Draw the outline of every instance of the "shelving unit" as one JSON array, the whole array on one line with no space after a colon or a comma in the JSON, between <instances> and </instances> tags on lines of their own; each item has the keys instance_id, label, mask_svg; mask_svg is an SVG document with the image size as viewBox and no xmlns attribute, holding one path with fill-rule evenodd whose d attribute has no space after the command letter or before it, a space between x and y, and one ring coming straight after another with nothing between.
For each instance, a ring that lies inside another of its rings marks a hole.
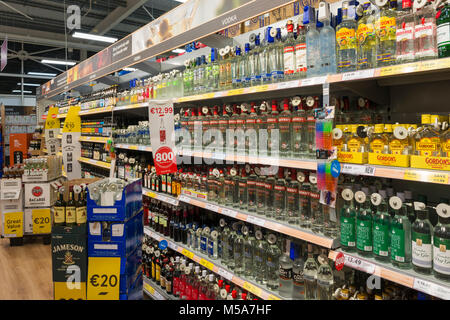
<instances>
[{"instance_id":1,"label":"shelving unit","mask_svg":"<svg viewBox=\"0 0 450 320\"><path fill-rule=\"evenodd\" d=\"M106 169L110 169L112 164L104 162L95 160L82 157L80 157L79 160L80 162L90 164L99 167L101 167Z\"/></svg>"},{"instance_id":2,"label":"shelving unit","mask_svg":"<svg viewBox=\"0 0 450 320\"><path fill-rule=\"evenodd\" d=\"M152 148L149 146L138 145L130 144L115 144L115 147L119 149L135 150L147 152L152 152Z\"/></svg>"},{"instance_id":3,"label":"shelving unit","mask_svg":"<svg viewBox=\"0 0 450 320\"><path fill-rule=\"evenodd\" d=\"M145 226L144 229L144 233L148 236L157 241L166 240L169 248L181 254L198 263L206 268L232 282L257 296L266 300L283 300L283 298L276 293L266 288L265 286L258 284L251 280L236 276L218 261L210 259L210 258L200 253L193 251L182 244L177 243L167 238Z\"/></svg>"},{"instance_id":4,"label":"shelving unit","mask_svg":"<svg viewBox=\"0 0 450 320\"><path fill-rule=\"evenodd\" d=\"M108 137L103 137L85 136L81 136L79 139L80 142L86 142L101 143L106 144L110 138Z\"/></svg>"},{"instance_id":5,"label":"shelving unit","mask_svg":"<svg viewBox=\"0 0 450 320\"><path fill-rule=\"evenodd\" d=\"M179 300L179 299L172 295L170 295L164 290L150 279L145 276L144 277L144 281L143 286L144 292L155 300Z\"/></svg>"}]
</instances>

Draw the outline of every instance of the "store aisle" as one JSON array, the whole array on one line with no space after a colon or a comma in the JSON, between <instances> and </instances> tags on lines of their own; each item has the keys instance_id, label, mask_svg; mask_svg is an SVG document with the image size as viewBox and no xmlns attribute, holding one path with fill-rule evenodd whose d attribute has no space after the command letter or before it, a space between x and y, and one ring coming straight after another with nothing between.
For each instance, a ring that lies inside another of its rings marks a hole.
<instances>
[{"instance_id":1,"label":"store aisle","mask_svg":"<svg viewBox=\"0 0 450 320\"><path fill-rule=\"evenodd\" d=\"M53 300L51 249L50 245L43 245L40 238L22 246L14 247L10 247L8 239L0 239L0 300Z\"/></svg>"}]
</instances>

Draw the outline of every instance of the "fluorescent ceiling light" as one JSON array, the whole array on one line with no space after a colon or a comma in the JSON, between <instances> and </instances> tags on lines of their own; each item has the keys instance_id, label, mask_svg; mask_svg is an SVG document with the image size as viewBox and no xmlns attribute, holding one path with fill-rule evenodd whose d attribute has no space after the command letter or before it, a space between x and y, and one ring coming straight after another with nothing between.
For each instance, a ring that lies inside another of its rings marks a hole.
<instances>
[{"instance_id":1,"label":"fluorescent ceiling light","mask_svg":"<svg viewBox=\"0 0 450 320\"><path fill-rule=\"evenodd\" d=\"M172 52L177 53L182 53L187 52L183 49L178 48L174 50L172 50Z\"/></svg>"},{"instance_id":2,"label":"fluorescent ceiling light","mask_svg":"<svg viewBox=\"0 0 450 320\"><path fill-rule=\"evenodd\" d=\"M137 70L136 68L125 68L121 70L126 71L133 72Z\"/></svg>"},{"instance_id":3,"label":"fluorescent ceiling light","mask_svg":"<svg viewBox=\"0 0 450 320\"><path fill-rule=\"evenodd\" d=\"M76 63L77 62L66 61L58 60L44 59L40 61L43 63L51 64L62 65L74 66Z\"/></svg>"},{"instance_id":4,"label":"fluorescent ceiling light","mask_svg":"<svg viewBox=\"0 0 450 320\"><path fill-rule=\"evenodd\" d=\"M40 86L42 85L38 84L28 83L23 83L24 86L41 87ZM17 85L21 85L22 83L18 82L20 83L17 83Z\"/></svg>"},{"instance_id":5,"label":"fluorescent ceiling light","mask_svg":"<svg viewBox=\"0 0 450 320\"><path fill-rule=\"evenodd\" d=\"M53 73L49 73L33 72L28 72L29 75L43 76L47 76L54 77L57 75Z\"/></svg>"},{"instance_id":6,"label":"fluorescent ceiling light","mask_svg":"<svg viewBox=\"0 0 450 320\"><path fill-rule=\"evenodd\" d=\"M72 37L76 38L80 38L82 39L98 41L102 42L113 43L117 41L118 40L117 38L109 37L102 36L85 33L79 32L74 32L76 33L72 34Z\"/></svg>"},{"instance_id":7,"label":"fluorescent ceiling light","mask_svg":"<svg viewBox=\"0 0 450 320\"><path fill-rule=\"evenodd\" d=\"M22 91L20 90L13 90L12 93L22 93ZM23 93L30 93L31 95L32 91L23 91Z\"/></svg>"}]
</instances>

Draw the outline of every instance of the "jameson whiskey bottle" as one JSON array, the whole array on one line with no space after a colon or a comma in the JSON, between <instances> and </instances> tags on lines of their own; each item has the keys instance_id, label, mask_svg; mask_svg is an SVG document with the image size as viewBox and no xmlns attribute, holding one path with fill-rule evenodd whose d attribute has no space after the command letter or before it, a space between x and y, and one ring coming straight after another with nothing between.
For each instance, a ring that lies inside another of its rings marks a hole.
<instances>
[{"instance_id":1,"label":"jameson whiskey bottle","mask_svg":"<svg viewBox=\"0 0 450 320\"><path fill-rule=\"evenodd\" d=\"M436 210L439 216L438 224L434 227L433 248L433 268L435 276L440 279L448 281L450 280L450 205L443 203L437 206Z\"/></svg>"},{"instance_id":2,"label":"jameson whiskey bottle","mask_svg":"<svg viewBox=\"0 0 450 320\"><path fill-rule=\"evenodd\" d=\"M356 236L355 219L356 213L352 202L353 198L353 194L352 190L348 189L344 189L342 192L342 197L345 201L344 205L341 209L340 221L341 223L341 235L340 239L341 245L343 250L350 252L355 251L356 243Z\"/></svg>"},{"instance_id":3,"label":"jameson whiskey bottle","mask_svg":"<svg viewBox=\"0 0 450 320\"><path fill-rule=\"evenodd\" d=\"M66 218L66 226L74 226L76 223L76 207L74 199L74 195L73 190L70 190L69 195L69 199L65 208Z\"/></svg>"},{"instance_id":4,"label":"jameson whiskey bottle","mask_svg":"<svg viewBox=\"0 0 450 320\"><path fill-rule=\"evenodd\" d=\"M54 225L57 226L63 226L65 223L65 202L63 198L63 193L61 192L59 193L59 197L57 200L54 205Z\"/></svg>"},{"instance_id":5,"label":"jameson whiskey bottle","mask_svg":"<svg viewBox=\"0 0 450 320\"><path fill-rule=\"evenodd\" d=\"M414 270L419 273L430 274L432 270L433 255L432 254L432 242L433 228L430 221L428 219L428 212L424 203L416 203L416 209L417 217L412 226L412 262Z\"/></svg>"},{"instance_id":6,"label":"jameson whiskey bottle","mask_svg":"<svg viewBox=\"0 0 450 320\"><path fill-rule=\"evenodd\" d=\"M87 213L86 206L85 202L83 198L84 193L83 191L78 194L78 200L76 203L76 223L77 225L81 225L86 224L87 220Z\"/></svg>"}]
</instances>

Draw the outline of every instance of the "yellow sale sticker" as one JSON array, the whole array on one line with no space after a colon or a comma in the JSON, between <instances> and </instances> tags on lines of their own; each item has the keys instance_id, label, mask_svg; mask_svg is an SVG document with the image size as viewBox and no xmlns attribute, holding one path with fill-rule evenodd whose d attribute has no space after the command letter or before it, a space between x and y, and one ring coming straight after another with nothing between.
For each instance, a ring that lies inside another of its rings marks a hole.
<instances>
[{"instance_id":1,"label":"yellow sale sticker","mask_svg":"<svg viewBox=\"0 0 450 320\"><path fill-rule=\"evenodd\" d=\"M182 254L191 259L193 259L194 255L193 253L188 250L184 249L182 250Z\"/></svg>"},{"instance_id":2,"label":"yellow sale sticker","mask_svg":"<svg viewBox=\"0 0 450 320\"><path fill-rule=\"evenodd\" d=\"M120 274L120 257L89 257L88 266L88 285L87 296L88 300L119 300Z\"/></svg>"},{"instance_id":3,"label":"yellow sale sticker","mask_svg":"<svg viewBox=\"0 0 450 320\"><path fill-rule=\"evenodd\" d=\"M50 208L46 208L44 209L33 209L32 212L33 230L33 234L44 234L51 233L51 215Z\"/></svg>"},{"instance_id":4,"label":"yellow sale sticker","mask_svg":"<svg viewBox=\"0 0 450 320\"><path fill-rule=\"evenodd\" d=\"M144 283L144 289L152 295L154 295L154 291L155 292L154 288L147 283Z\"/></svg>"},{"instance_id":5,"label":"yellow sale sticker","mask_svg":"<svg viewBox=\"0 0 450 320\"><path fill-rule=\"evenodd\" d=\"M255 286L248 282L244 282L243 287L243 288L252 293L260 297L261 295L262 290L259 288Z\"/></svg>"},{"instance_id":6,"label":"yellow sale sticker","mask_svg":"<svg viewBox=\"0 0 450 320\"><path fill-rule=\"evenodd\" d=\"M204 259L201 259L200 262L201 265L211 270L213 270L214 266L212 263Z\"/></svg>"},{"instance_id":7,"label":"yellow sale sticker","mask_svg":"<svg viewBox=\"0 0 450 320\"><path fill-rule=\"evenodd\" d=\"M4 230L3 232L4 236L11 237L22 237L23 235L23 229L24 221L23 212L15 212L11 213L4 213L3 216L4 216L3 225Z\"/></svg>"}]
</instances>

